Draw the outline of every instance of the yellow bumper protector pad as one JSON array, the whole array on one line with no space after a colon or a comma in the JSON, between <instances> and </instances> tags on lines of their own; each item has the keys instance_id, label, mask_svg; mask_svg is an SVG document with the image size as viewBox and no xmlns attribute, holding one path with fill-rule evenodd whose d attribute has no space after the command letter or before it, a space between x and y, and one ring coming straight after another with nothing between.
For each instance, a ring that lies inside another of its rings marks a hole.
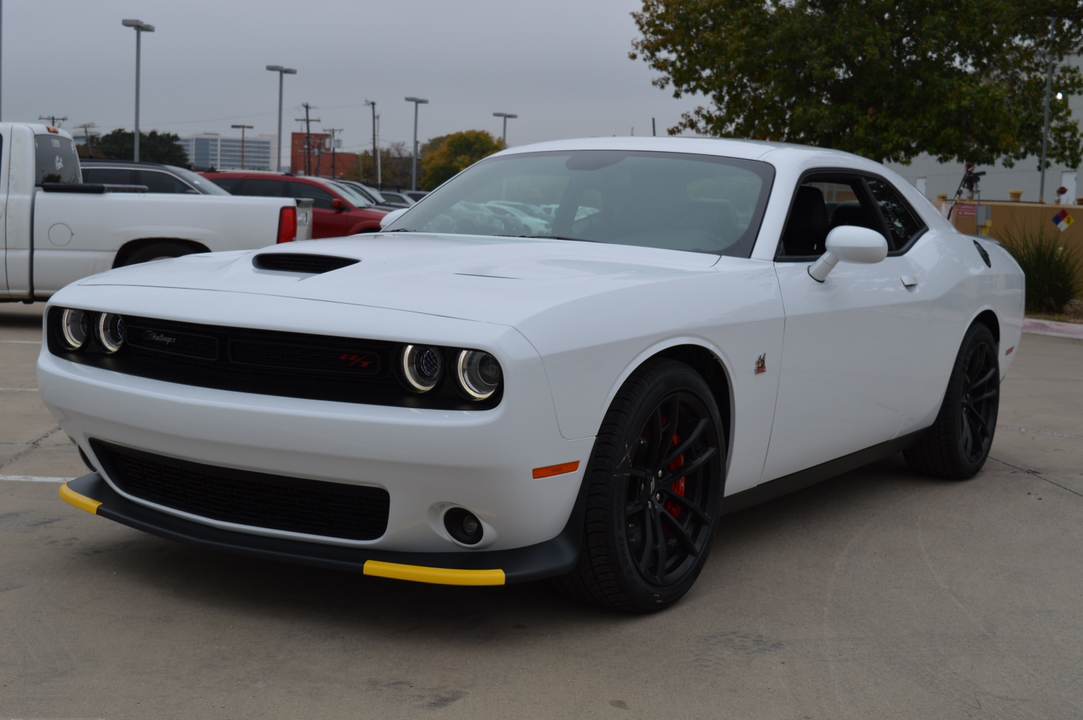
<instances>
[{"instance_id":1,"label":"yellow bumper protector pad","mask_svg":"<svg viewBox=\"0 0 1083 720\"><path fill-rule=\"evenodd\" d=\"M369 560L364 563L363 574L371 576L425 583L466 586L492 586L505 584L505 574L503 570L495 569L477 570L449 569L400 564Z\"/></svg>"},{"instance_id":2,"label":"yellow bumper protector pad","mask_svg":"<svg viewBox=\"0 0 1083 720\"><path fill-rule=\"evenodd\" d=\"M79 494L71 490L66 482L60 488L59 494L64 501L75 507L83 510L92 514L97 514L97 510L102 504L102 503Z\"/></svg>"}]
</instances>

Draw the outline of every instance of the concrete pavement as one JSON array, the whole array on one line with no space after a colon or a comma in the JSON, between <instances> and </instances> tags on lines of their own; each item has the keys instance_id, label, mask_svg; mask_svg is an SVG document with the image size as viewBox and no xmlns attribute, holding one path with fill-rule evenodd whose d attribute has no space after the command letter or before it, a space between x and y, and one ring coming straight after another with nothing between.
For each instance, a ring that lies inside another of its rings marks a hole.
<instances>
[{"instance_id":1,"label":"concrete pavement","mask_svg":"<svg viewBox=\"0 0 1083 720\"><path fill-rule=\"evenodd\" d=\"M959 484L915 476L897 457L727 518L716 539L711 560L691 594L668 612L649 617L624 617L567 601L542 584L493 589L445 588L387 581L200 551L146 535L77 510L58 500L56 482L0 481L0 717L203 718L511 718L1068 718L1083 713L1083 341L1026 334L1005 385L992 457L979 477ZM41 307L0 306L0 477L78 476L84 468L37 398L33 370Z\"/></svg>"}]
</instances>

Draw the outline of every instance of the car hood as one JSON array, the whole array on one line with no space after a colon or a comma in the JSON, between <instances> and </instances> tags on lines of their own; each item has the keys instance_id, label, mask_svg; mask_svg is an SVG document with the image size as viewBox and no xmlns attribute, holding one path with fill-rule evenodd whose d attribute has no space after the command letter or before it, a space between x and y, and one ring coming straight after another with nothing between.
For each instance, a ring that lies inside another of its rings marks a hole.
<instances>
[{"instance_id":1,"label":"car hood","mask_svg":"<svg viewBox=\"0 0 1083 720\"><path fill-rule=\"evenodd\" d=\"M544 309L592 295L715 272L720 259L716 255L582 242L412 233L386 233L339 239L288 243L255 251L201 254L121 268L82 280L81 284L159 287L275 296L359 305L511 325ZM353 264L316 274L261 269L253 262L257 257L284 253L356 260ZM748 262L724 258L723 263Z\"/></svg>"}]
</instances>

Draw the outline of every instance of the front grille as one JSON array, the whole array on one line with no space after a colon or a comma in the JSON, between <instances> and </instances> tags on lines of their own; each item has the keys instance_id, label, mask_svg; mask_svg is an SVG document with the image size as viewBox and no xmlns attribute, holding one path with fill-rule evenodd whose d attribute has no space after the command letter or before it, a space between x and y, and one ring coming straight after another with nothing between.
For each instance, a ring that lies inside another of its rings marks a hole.
<instances>
[{"instance_id":1,"label":"front grille","mask_svg":"<svg viewBox=\"0 0 1083 720\"><path fill-rule=\"evenodd\" d=\"M248 526L350 540L375 540L386 532L389 510L389 493L384 489L326 482L217 467L160 456L93 439L90 445L108 477L123 491L140 499L205 518Z\"/></svg>"},{"instance_id":2,"label":"front grille","mask_svg":"<svg viewBox=\"0 0 1083 720\"><path fill-rule=\"evenodd\" d=\"M190 323L127 315L123 316L125 341L118 353L105 354L92 343L86 351L67 351L60 339L60 308L51 309L48 338L50 352L71 361L121 373L186 385L248 393L341 402L447 410L486 410L500 403L501 392L482 402L469 401L459 394L449 372L434 390L423 395L409 391L400 379L395 365L403 344L381 340L331 336ZM445 368L453 367L456 349L439 347Z\"/></svg>"}]
</instances>

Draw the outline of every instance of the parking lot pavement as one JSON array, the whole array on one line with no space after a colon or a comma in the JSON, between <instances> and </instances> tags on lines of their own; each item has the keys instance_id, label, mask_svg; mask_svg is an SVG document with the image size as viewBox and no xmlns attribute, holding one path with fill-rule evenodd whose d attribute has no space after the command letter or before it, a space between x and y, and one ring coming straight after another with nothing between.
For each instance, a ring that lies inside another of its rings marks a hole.
<instances>
[{"instance_id":1,"label":"parking lot pavement","mask_svg":"<svg viewBox=\"0 0 1083 720\"><path fill-rule=\"evenodd\" d=\"M33 366L41 307L0 306L0 477L0 502L0 717L335 718L379 717L516 718L1062 718L1083 716L1083 475L1083 341L1026 334L1004 388L993 456L977 479L959 484L917 477L896 457L725 519L701 580L681 603L654 617L625 617L567 601L543 584L484 589L416 585L217 554L155 538L74 509L58 500L55 478L84 472L74 450L60 435L35 394Z\"/></svg>"}]
</instances>

